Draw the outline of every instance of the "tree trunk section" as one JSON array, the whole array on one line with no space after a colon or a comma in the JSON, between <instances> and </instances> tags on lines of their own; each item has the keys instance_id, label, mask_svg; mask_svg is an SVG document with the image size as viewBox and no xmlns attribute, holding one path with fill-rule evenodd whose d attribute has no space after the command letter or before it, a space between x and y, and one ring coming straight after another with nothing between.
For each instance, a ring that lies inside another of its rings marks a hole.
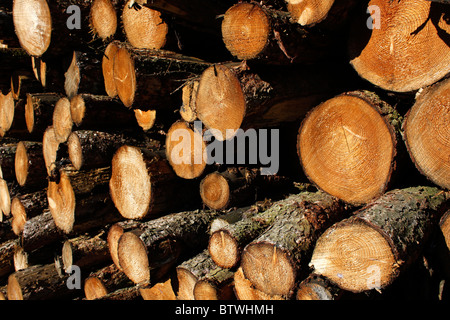
<instances>
[{"instance_id":1,"label":"tree trunk section","mask_svg":"<svg viewBox=\"0 0 450 320\"><path fill-rule=\"evenodd\" d=\"M400 167L399 158L401 154L398 146L400 129L402 118L397 111L372 93L364 91L356 91L343 94L326 101L312 110L302 122L299 132L297 145L299 158L304 171L308 178L322 190L349 203L356 204L363 204L383 194L389 186L394 172Z\"/></svg>"},{"instance_id":2,"label":"tree trunk section","mask_svg":"<svg viewBox=\"0 0 450 320\"><path fill-rule=\"evenodd\" d=\"M450 152L450 144L448 138L450 134L447 123L448 123L450 111L450 79L446 79L428 88L424 89L416 99L415 103L408 113L403 126L404 130L404 138L410 155L416 167L421 173L438 186L445 189L450 189L450 164L447 157Z\"/></svg>"},{"instance_id":3,"label":"tree trunk section","mask_svg":"<svg viewBox=\"0 0 450 320\"><path fill-rule=\"evenodd\" d=\"M399 92L411 92L430 85L441 79L449 73L450 48L448 44L448 35L450 28L441 18L448 10L447 5L423 0L411 0L398 2L386 0L373 0L368 3L369 8L378 8L377 10L371 9L372 21L372 28L367 28L367 14L363 13L368 8L363 8L359 14L360 19L355 20L348 42L350 59L353 67L362 78L385 90Z\"/></svg>"},{"instance_id":4,"label":"tree trunk section","mask_svg":"<svg viewBox=\"0 0 450 320\"><path fill-rule=\"evenodd\" d=\"M219 267L214 263L207 250L204 251L190 259L185 261L176 268L177 272L179 286L178 297L179 300L220 300L228 300L233 296L231 284L233 278L234 272Z\"/></svg>"},{"instance_id":5,"label":"tree trunk section","mask_svg":"<svg viewBox=\"0 0 450 320\"><path fill-rule=\"evenodd\" d=\"M325 231L317 242L310 264L314 268L314 272L326 277L343 289L354 292L361 292L373 289L381 290L390 284L406 266L413 262L420 253L441 212L448 207L448 195L436 188L430 187L413 187L415 188L399 189L391 191L356 212L352 217L337 223Z\"/></svg>"},{"instance_id":6,"label":"tree trunk section","mask_svg":"<svg viewBox=\"0 0 450 320\"><path fill-rule=\"evenodd\" d=\"M194 187L198 188L198 183L184 180L176 176L169 164L160 154L146 149L125 145L118 149L113 158L112 163L112 174L110 182L110 192L112 200L123 217L129 219L141 219L150 215L157 215L179 209L191 207L199 201L198 194L194 193Z\"/></svg>"},{"instance_id":7,"label":"tree trunk section","mask_svg":"<svg viewBox=\"0 0 450 320\"><path fill-rule=\"evenodd\" d=\"M176 265L179 260L191 252L198 252L198 248L206 245L208 238L207 230L211 221L220 214L215 211L205 211L195 210L167 215L157 219L142 223L139 227L132 231L124 233L119 240L118 249L118 257L120 265L129 278L136 284L148 283L164 276L170 267Z\"/></svg>"},{"instance_id":8,"label":"tree trunk section","mask_svg":"<svg viewBox=\"0 0 450 320\"><path fill-rule=\"evenodd\" d=\"M333 223L339 220L345 215L348 208L335 198L320 192L300 195L296 198L292 197L280 211L271 227L245 247L242 254L241 265L246 278L250 280L257 289L271 295L280 295L288 297L292 295L298 278L304 270L314 248L315 242L322 232Z\"/></svg>"}]
</instances>

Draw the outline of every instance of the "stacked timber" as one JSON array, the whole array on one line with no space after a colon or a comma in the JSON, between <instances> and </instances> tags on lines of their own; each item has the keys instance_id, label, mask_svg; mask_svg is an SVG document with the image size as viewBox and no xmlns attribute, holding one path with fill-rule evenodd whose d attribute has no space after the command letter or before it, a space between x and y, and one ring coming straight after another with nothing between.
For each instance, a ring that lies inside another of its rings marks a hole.
<instances>
[{"instance_id":1,"label":"stacked timber","mask_svg":"<svg viewBox=\"0 0 450 320\"><path fill-rule=\"evenodd\" d=\"M450 276L450 82L449 1L419 0L392 1L388 0L266 0L262 2L227 0L10 0L0 4L0 300L43 300L64 299L107 300L298 300L390 299L417 298L449 300Z\"/></svg>"}]
</instances>

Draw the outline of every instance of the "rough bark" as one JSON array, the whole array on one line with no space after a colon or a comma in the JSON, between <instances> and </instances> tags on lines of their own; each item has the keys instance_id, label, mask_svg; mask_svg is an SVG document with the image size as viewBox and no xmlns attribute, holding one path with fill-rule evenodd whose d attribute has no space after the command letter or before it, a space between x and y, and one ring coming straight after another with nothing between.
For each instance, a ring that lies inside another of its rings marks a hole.
<instances>
[{"instance_id":1,"label":"rough bark","mask_svg":"<svg viewBox=\"0 0 450 320\"><path fill-rule=\"evenodd\" d=\"M354 213L352 217L337 223L325 231L317 242L310 264L315 272L328 278L344 290L359 292L375 289L381 290L387 286L410 264L418 257L438 218L448 207L448 194L436 188L430 187L414 187L393 190Z\"/></svg>"},{"instance_id":2,"label":"rough bark","mask_svg":"<svg viewBox=\"0 0 450 320\"><path fill-rule=\"evenodd\" d=\"M280 295L288 297L292 295L298 278L303 273L311 255L316 241L322 232L333 223L345 217L348 207L338 200L324 193L304 193L289 199L283 207L279 208L279 212L270 228L263 233L244 248L241 260L241 266L245 275L255 286L259 290L271 295Z\"/></svg>"},{"instance_id":3,"label":"rough bark","mask_svg":"<svg viewBox=\"0 0 450 320\"><path fill-rule=\"evenodd\" d=\"M167 215L157 219L142 223L139 227L132 231L124 233L119 240L118 250L119 264L130 279L135 283L148 283L162 277L170 267L177 264L181 258L190 252L194 251L198 252L198 248L206 245L208 238L208 232L209 223L215 218L219 216L219 213L212 211L205 211L196 210Z\"/></svg>"},{"instance_id":4,"label":"rough bark","mask_svg":"<svg viewBox=\"0 0 450 320\"><path fill-rule=\"evenodd\" d=\"M340 288L333 284L327 279L313 273L310 275L298 285L296 296L296 300L311 300L315 301L332 300L338 300L341 292Z\"/></svg>"}]
</instances>

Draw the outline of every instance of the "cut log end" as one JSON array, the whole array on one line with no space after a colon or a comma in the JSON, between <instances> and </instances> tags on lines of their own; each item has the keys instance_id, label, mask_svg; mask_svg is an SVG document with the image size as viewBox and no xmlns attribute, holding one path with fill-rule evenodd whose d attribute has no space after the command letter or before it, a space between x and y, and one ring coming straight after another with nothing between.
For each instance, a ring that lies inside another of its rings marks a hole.
<instances>
[{"instance_id":1,"label":"cut log end","mask_svg":"<svg viewBox=\"0 0 450 320\"><path fill-rule=\"evenodd\" d=\"M151 184L145 161L141 152L138 148L125 145L118 149L112 160L112 174L110 182L110 191L111 197L118 211L127 219L138 219L144 217L147 213L149 209L151 196Z\"/></svg>"},{"instance_id":2,"label":"cut log end","mask_svg":"<svg viewBox=\"0 0 450 320\"><path fill-rule=\"evenodd\" d=\"M27 151L25 145L21 140L17 145L15 157L15 173L17 181L18 182L20 186L24 186L27 180L29 166L28 157Z\"/></svg>"},{"instance_id":3,"label":"cut log end","mask_svg":"<svg viewBox=\"0 0 450 320\"><path fill-rule=\"evenodd\" d=\"M114 77L114 61L116 53L117 53L118 47L113 41L106 47L102 61L102 71L104 79L105 90L108 96L113 98L117 96L117 91L115 82Z\"/></svg>"},{"instance_id":4,"label":"cut log end","mask_svg":"<svg viewBox=\"0 0 450 320\"><path fill-rule=\"evenodd\" d=\"M50 10L46 0L16 0L13 4L13 18L15 31L21 45L27 52L31 56L40 56L48 49L51 40L52 22Z\"/></svg>"},{"instance_id":5,"label":"cut log end","mask_svg":"<svg viewBox=\"0 0 450 320\"><path fill-rule=\"evenodd\" d=\"M112 226L111 227L108 233L107 240L109 251L114 264L115 264L118 269L122 271L122 269L120 265L118 254L118 246L120 238L124 233L124 232L123 228L116 224Z\"/></svg>"},{"instance_id":6,"label":"cut log end","mask_svg":"<svg viewBox=\"0 0 450 320\"><path fill-rule=\"evenodd\" d=\"M93 300L101 298L108 294L108 291L104 285L101 280L95 277L90 277L85 280L84 286L84 290L85 296L87 300Z\"/></svg>"},{"instance_id":7,"label":"cut log end","mask_svg":"<svg viewBox=\"0 0 450 320\"><path fill-rule=\"evenodd\" d=\"M407 116L404 126L404 135L408 150L417 168L427 177L438 186L446 189L450 189L450 162L448 156L450 153L450 129L448 124L450 120L450 78L442 82L435 85L425 92L421 94Z\"/></svg>"},{"instance_id":8,"label":"cut log end","mask_svg":"<svg viewBox=\"0 0 450 320\"><path fill-rule=\"evenodd\" d=\"M11 128L14 118L15 108L15 104L12 91L11 90L8 94L4 95L0 92L0 136L4 136L7 131Z\"/></svg>"},{"instance_id":9,"label":"cut log end","mask_svg":"<svg viewBox=\"0 0 450 320\"><path fill-rule=\"evenodd\" d=\"M372 21L374 27L367 29L362 19L359 25L352 28L354 34L350 36L349 49L352 58L351 63L361 77L386 90L400 92L407 92L414 91L434 83L449 73L450 69L450 48L444 35L449 33L449 25L442 18L448 8L443 4L439 4L428 1L419 1L415 0L401 1L371 0L368 5L369 8L378 8L375 12L382 13L378 21Z\"/></svg>"},{"instance_id":10,"label":"cut log end","mask_svg":"<svg viewBox=\"0 0 450 320\"><path fill-rule=\"evenodd\" d=\"M234 283L236 295L239 300L284 300L282 296L276 295L269 295L255 288L251 282L246 278L243 271L240 266L236 272L235 271L234 278Z\"/></svg>"},{"instance_id":11,"label":"cut log end","mask_svg":"<svg viewBox=\"0 0 450 320\"><path fill-rule=\"evenodd\" d=\"M283 251L272 244L262 242L260 243L253 243L249 245L244 249L241 260L241 264L245 277L259 290L271 295L289 296L296 280L296 269L289 257Z\"/></svg>"},{"instance_id":12,"label":"cut log end","mask_svg":"<svg viewBox=\"0 0 450 320\"><path fill-rule=\"evenodd\" d=\"M67 98L63 97L56 103L53 114L53 123L54 133L56 140L60 143L66 142L72 130L73 122L71 116L71 106L70 102Z\"/></svg>"},{"instance_id":13,"label":"cut log end","mask_svg":"<svg viewBox=\"0 0 450 320\"><path fill-rule=\"evenodd\" d=\"M110 0L94 0L91 6L90 15L90 21L91 27L95 35L104 40L105 40L111 37L115 34L117 27L117 14L113 5Z\"/></svg>"},{"instance_id":14,"label":"cut log end","mask_svg":"<svg viewBox=\"0 0 450 320\"><path fill-rule=\"evenodd\" d=\"M57 152L59 148L59 142L56 138L55 131L53 127L48 127L45 131L43 135L43 155L48 175L50 176L52 172L56 166L55 164L57 156Z\"/></svg>"},{"instance_id":15,"label":"cut log end","mask_svg":"<svg viewBox=\"0 0 450 320\"><path fill-rule=\"evenodd\" d=\"M178 300L195 300L194 293L194 288L198 280L196 276L186 269L181 267L177 267L176 271L177 273L177 277L179 285L179 289L177 295Z\"/></svg>"},{"instance_id":16,"label":"cut log end","mask_svg":"<svg viewBox=\"0 0 450 320\"><path fill-rule=\"evenodd\" d=\"M329 12L335 1L336 0L308 0L304 1L294 0L286 0L287 4L288 10L291 14L291 17L294 21L303 26L312 25L320 22L326 18Z\"/></svg>"},{"instance_id":17,"label":"cut log end","mask_svg":"<svg viewBox=\"0 0 450 320\"><path fill-rule=\"evenodd\" d=\"M118 49L114 57L113 68L113 76L117 94L122 102L126 107L130 108L134 102L136 89L137 88L136 81L136 76L133 59L130 54L126 48L123 47Z\"/></svg>"},{"instance_id":18,"label":"cut log end","mask_svg":"<svg viewBox=\"0 0 450 320\"><path fill-rule=\"evenodd\" d=\"M65 74L65 81L64 86L65 92L66 94L69 99L71 98L77 94L81 78L80 77L80 68L78 67L77 58L76 52L73 52L73 55L71 63Z\"/></svg>"},{"instance_id":19,"label":"cut log end","mask_svg":"<svg viewBox=\"0 0 450 320\"><path fill-rule=\"evenodd\" d=\"M231 69L222 65L215 65L205 70L201 76L197 95L196 108L198 117L208 129L210 129L215 138L222 141L233 137L241 126L246 110L246 104L241 85L237 77Z\"/></svg>"},{"instance_id":20,"label":"cut log end","mask_svg":"<svg viewBox=\"0 0 450 320\"><path fill-rule=\"evenodd\" d=\"M70 241L65 241L62 248L62 253L63 269L66 271L70 270L70 269L73 264L73 260L72 247Z\"/></svg>"},{"instance_id":21,"label":"cut log end","mask_svg":"<svg viewBox=\"0 0 450 320\"><path fill-rule=\"evenodd\" d=\"M19 236L22 232L24 228L25 224L27 220L27 216L26 211L24 207L19 198L15 197L14 197L11 202L11 213L13 217L12 226L13 232L17 235Z\"/></svg>"},{"instance_id":22,"label":"cut log end","mask_svg":"<svg viewBox=\"0 0 450 320\"><path fill-rule=\"evenodd\" d=\"M209 208L217 210L224 209L227 205L229 201L230 195L230 188L227 179L220 174L215 172L208 175L201 181L200 186L200 193L203 203L207 205Z\"/></svg>"},{"instance_id":23,"label":"cut log end","mask_svg":"<svg viewBox=\"0 0 450 320\"><path fill-rule=\"evenodd\" d=\"M34 109L32 96L29 94L27 94L26 102L25 107L25 120L28 132L31 133L33 132L35 120L34 117Z\"/></svg>"},{"instance_id":24,"label":"cut log end","mask_svg":"<svg viewBox=\"0 0 450 320\"><path fill-rule=\"evenodd\" d=\"M268 17L262 8L257 3L238 3L232 7L225 13L222 25L222 36L226 47L230 52L234 56L241 60L246 60L255 58L263 51L267 44L271 30L270 22Z\"/></svg>"},{"instance_id":25,"label":"cut log end","mask_svg":"<svg viewBox=\"0 0 450 320\"><path fill-rule=\"evenodd\" d=\"M197 119L196 110L196 100L199 82L198 80L193 80L188 82L184 87L183 85L182 94L182 105L180 109L180 114L183 120L187 122L192 122Z\"/></svg>"},{"instance_id":26,"label":"cut log end","mask_svg":"<svg viewBox=\"0 0 450 320\"><path fill-rule=\"evenodd\" d=\"M65 233L71 233L75 219L75 195L69 178L64 171L60 171L60 177L59 182L49 181L47 192L47 197L50 211L56 226Z\"/></svg>"},{"instance_id":27,"label":"cut log end","mask_svg":"<svg viewBox=\"0 0 450 320\"><path fill-rule=\"evenodd\" d=\"M334 300L333 297L329 291L323 286L317 283L305 283L307 284L302 284L300 285L296 295L296 299L299 300L322 301L325 300Z\"/></svg>"},{"instance_id":28,"label":"cut log end","mask_svg":"<svg viewBox=\"0 0 450 320\"><path fill-rule=\"evenodd\" d=\"M140 127L145 131L147 131L152 128L155 122L156 118L156 110L153 110L143 111L139 109L135 109L134 111L137 122Z\"/></svg>"},{"instance_id":29,"label":"cut log end","mask_svg":"<svg viewBox=\"0 0 450 320\"><path fill-rule=\"evenodd\" d=\"M77 134L73 133L71 133L67 141L68 150L69 158L72 164L76 170L80 170L81 167L83 163L83 159L82 148L80 141Z\"/></svg>"},{"instance_id":30,"label":"cut log end","mask_svg":"<svg viewBox=\"0 0 450 320\"><path fill-rule=\"evenodd\" d=\"M130 2L135 2L131 0L123 7L122 19L124 28L127 38L131 45L137 48L156 49L161 49L165 44L168 31L168 26L161 18L161 13L147 7L142 7L137 10L134 6L129 6Z\"/></svg>"},{"instance_id":31,"label":"cut log end","mask_svg":"<svg viewBox=\"0 0 450 320\"><path fill-rule=\"evenodd\" d=\"M175 173L180 177L186 179L193 179L199 177L203 172L206 167L206 161L205 156L206 150L206 146L203 140L201 133L193 130L183 121L176 121L170 128L166 137L166 156Z\"/></svg>"},{"instance_id":32,"label":"cut log end","mask_svg":"<svg viewBox=\"0 0 450 320\"><path fill-rule=\"evenodd\" d=\"M70 101L70 106L71 118L74 124L77 126L81 125L82 122L85 114L86 109L85 102L82 96L83 95L75 95Z\"/></svg>"},{"instance_id":33,"label":"cut log end","mask_svg":"<svg viewBox=\"0 0 450 320\"><path fill-rule=\"evenodd\" d=\"M0 178L0 207L1 211L5 216L9 216L11 212L11 201L9 189L6 181L2 178Z\"/></svg>"},{"instance_id":34,"label":"cut log end","mask_svg":"<svg viewBox=\"0 0 450 320\"><path fill-rule=\"evenodd\" d=\"M22 289L14 273L8 277L7 294L8 301L9 300L23 300Z\"/></svg>"},{"instance_id":35,"label":"cut log end","mask_svg":"<svg viewBox=\"0 0 450 320\"><path fill-rule=\"evenodd\" d=\"M391 177L395 152L395 137L391 129L376 109L370 103L358 97L345 95L328 100L317 107L305 118L300 129L298 140L298 152L302 166L306 174L319 188L328 193L347 202L356 204L365 203L380 195L384 192Z\"/></svg>"},{"instance_id":36,"label":"cut log end","mask_svg":"<svg viewBox=\"0 0 450 320\"><path fill-rule=\"evenodd\" d=\"M211 235L208 248L212 259L220 267L229 269L234 267L238 264L240 256L240 249L237 243L233 237L229 233L224 230L217 230Z\"/></svg>"},{"instance_id":37,"label":"cut log end","mask_svg":"<svg viewBox=\"0 0 450 320\"><path fill-rule=\"evenodd\" d=\"M310 266L314 268L314 272L322 275L338 285L340 288L354 292L360 292L370 290L375 288L380 289L391 283L396 269L395 265L396 261L390 245L382 234L373 228L363 223L355 223L351 224L344 224L329 229L319 238L310 263Z\"/></svg>"},{"instance_id":38,"label":"cut log end","mask_svg":"<svg viewBox=\"0 0 450 320\"><path fill-rule=\"evenodd\" d=\"M150 274L149 263L146 249L140 238L133 233L129 232L125 232L120 238L118 246L118 257L123 271L131 281L132 281L136 284L148 284L150 281Z\"/></svg>"}]
</instances>

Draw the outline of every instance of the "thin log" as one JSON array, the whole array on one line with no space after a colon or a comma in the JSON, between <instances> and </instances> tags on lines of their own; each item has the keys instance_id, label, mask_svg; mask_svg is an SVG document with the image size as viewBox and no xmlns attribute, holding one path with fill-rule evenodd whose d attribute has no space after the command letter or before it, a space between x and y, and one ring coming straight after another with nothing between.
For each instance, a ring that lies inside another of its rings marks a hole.
<instances>
[{"instance_id":1,"label":"thin log","mask_svg":"<svg viewBox=\"0 0 450 320\"><path fill-rule=\"evenodd\" d=\"M45 164L42 152L42 142L20 141L17 145L15 157L15 176L20 186L26 186L29 188L36 188L41 187L46 184L47 173L45 168Z\"/></svg>"},{"instance_id":2,"label":"thin log","mask_svg":"<svg viewBox=\"0 0 450 320\"><path fill-rule=\"evenodd\" d=\"M133 137L127 134L111 133L99 131L85 130L72 131L67 141L69 158L75 169L80 170L81 168L85 169L89 169L101 167L105 167L111 164L112 158L117 150L124 145L132 145L136 147L140 147L147 148L151 150L159 150L161 143L158 141L144 135Z\"/></svg>"},{"instance_id":3,"label":"thin log","mask_svg":"<svg viewBox=\"0 0 450 320\"><path fill-rule=\"evenodd\" d=\"M84 285L84 289L85 295L87 300L92 300L102 298L107 295L107 294L126 287L131 287L133 284L123 272L117 268L115 264L111 264L94 272L93 271L85 281Z\"/></svg>"},{"instance_id":4,"label":"thin log","mask_svg":"<svg viewBox=\"0 0 450 320\"><path fill-rule=\"evenodd\" d=\"M329 300L335 300L339 299L339 294L341 293L341 289L332 283L327 279L313 273L310 275L298 285L296 296L296 300L311 300L318 301Z\"/></svg>"},{"instance_id":5,"label":"thin log","mask_svg":"<svg viewBox=\"0 0 450 320\"><path fill-rule=\"evenodd\" d=\"M209 254L208 250L205 250L192 258L183 262L176 269L178 279L179 289L177 296L179 300L219 300L227 300L231 298L232 294L232 288L230 285L232 281L234 273L230 270L221 268L215 265Z\"/></svg>"}]
</instances>

